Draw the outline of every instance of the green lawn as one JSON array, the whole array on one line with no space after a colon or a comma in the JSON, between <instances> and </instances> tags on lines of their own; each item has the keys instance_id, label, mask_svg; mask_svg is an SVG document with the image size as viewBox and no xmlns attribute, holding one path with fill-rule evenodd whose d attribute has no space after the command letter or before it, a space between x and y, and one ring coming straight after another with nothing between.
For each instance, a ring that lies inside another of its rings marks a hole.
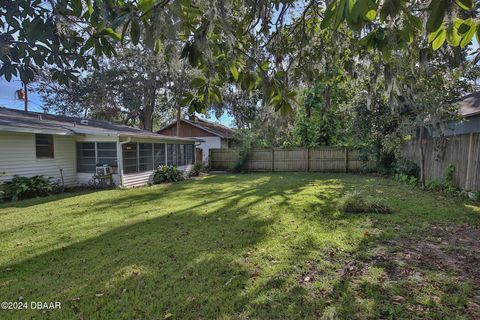
<instances>
[{"instance_id":1,"label":"green lawn","mask_svg":"<svg viewBox=\"0 0 480 320\"><path fill-rule=\"evenodd\" d=\"M480 315L480 244L480 205L432 193L413 190L387 179L343 174L279 173L210 176L170 185L63 195L0 205L0 301L61 301L62 309L42 312L36 310L0 311L0 319L48 318L53 319L172 319L249 318L400 319L478 319ZM383 200L395 210L391 215L369 214L345 215L338 212L336 205L341 194L354 189L362 190L366 194Z\"/></svg>"}]
</instances>

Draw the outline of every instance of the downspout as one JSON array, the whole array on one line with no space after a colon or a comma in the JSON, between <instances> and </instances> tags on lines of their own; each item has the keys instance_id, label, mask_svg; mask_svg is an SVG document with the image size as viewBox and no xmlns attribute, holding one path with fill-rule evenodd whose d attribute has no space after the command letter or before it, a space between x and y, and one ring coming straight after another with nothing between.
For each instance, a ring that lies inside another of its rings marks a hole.
<instances>
[{"instance_id":1,"label":"downspout","mask_svg":"<svg viewBox=\"0 0 480 320\"><path fill-rule=\"evenodd\" d=\"M123 167L123 158L122 147L123 145L131 142L131 137L128 137L127 140L120 142L119 143L119 149L117 157L120 160L118 164L119 168L120 178L120 185L122 188L124 184L123 183L124 172Z\"/></svg>"}]
</instances>

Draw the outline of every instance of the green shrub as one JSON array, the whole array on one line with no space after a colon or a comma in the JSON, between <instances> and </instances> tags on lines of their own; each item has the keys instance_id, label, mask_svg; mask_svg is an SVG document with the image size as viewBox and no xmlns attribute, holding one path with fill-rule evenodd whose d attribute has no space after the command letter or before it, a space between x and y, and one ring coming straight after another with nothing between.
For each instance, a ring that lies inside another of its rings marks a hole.
<instances>
[{"instance_id":1,"label":"green shrub","mask_svg":"<svg viewBox=\"0 0 480 320\"><path fill-rule=\"evenodd\" d=\"M250 137L245 137L245 138L242 142L242 144L239 151L239 155L237 160L233 168L235 172L243 172L245 169L246 164L251 153L252 147L252 141Z\"/></svg>"},{"instance_id":2,"label":"green shrub","mask_svg":"<svg viewBox=\"0 0 480 320\"><path fill-rule=\"evenodd\" d=\"M173 165L164 165L156 169L154 173L153 182L156 184L160 183L173 182L184 180L184 176L183 171L179 170L177 166Z\"/></svg>"},{"instance_id":3,"label":"green shrub","mask_svg":"<svg viewBox=\"0 0 480 320\"><path fill-rule=\"evenodd\" d=\"M420 169L418 165L414 162L406 158L402 157L398 159L397 159L395 164L395 168L394 169L396 174L402 174L407 176L418 177L420 172Z\"/></svg>"},{"instance_id":4,"label":"green shrub","mask_svg":"<svg viewBox=\"0 0 480 320\"><path fill-rule=\"evenodd\" d=\"M204 162L199 161L195 163L190 173L191 176L199 176L201 172L205 172L205 167L203 163Z\"/></svg>"},{"instance_id":5,"label":"green shrub","mask_svg":"<svg viewBox=\"0 0 480 320\"><path fill-rule=\"evenodd\" d=\"M6 183L5 196L13 201L17 201L18 199L22 199L41 196L44 196L61 192L60 188L57 183L52 183L50 179L40 175L31 177L26 177L15 175L12 180Z\"/></svg>"},{"instance_id":6,"label":"green shrub","mask_svg":"<svg viewBox=\"0 0 480 320\"><path fill-rule=\"evenodd\" d=\"M3 202L5 199L5 186L3 182L1 180L0 183L0 202ZM0 172L0 177L4 176L5 174L5 172Z\"/></svg>"},{"instance_id":7,"label":"green shrub","mask_svg":"<svg viewBox=\"0 0 480 320\"><path fill-rule=\"evenodd\" d=\"M388 214L392 212L392 211L389 207L379 200L369 200L364 197L359 191L355 190L353 192L349 192L344 195L340 200L339 206L339 210L344 213L377 213Z\"/></svg>"},{"instance_id":8,"label":"green shrub","mask_svg":"<svg viewBox=\"0 0 480 320\"><path fill-rule=\"evenodd\" d=\"M444 175L443 181L433 180L426 182L425 187L427 190L432 191L437 191L449 194L455 194L459 191L458 190L453 184L453 178L455 170L455 166L451 164L449 164L445 170Z\"/></svg>"},{"instance_id":9,"label":"green shrub","mask_svg":"<svg viewBox=\"0 0 480 320\"><path fill-rule=\"evenodd\" d=\"M414 176L410 176L402 173L396 173L393 178L396 181L401 183L406 184L412 188L416 187L418 183L418 178Z\"/></svg>"}]
</instances>

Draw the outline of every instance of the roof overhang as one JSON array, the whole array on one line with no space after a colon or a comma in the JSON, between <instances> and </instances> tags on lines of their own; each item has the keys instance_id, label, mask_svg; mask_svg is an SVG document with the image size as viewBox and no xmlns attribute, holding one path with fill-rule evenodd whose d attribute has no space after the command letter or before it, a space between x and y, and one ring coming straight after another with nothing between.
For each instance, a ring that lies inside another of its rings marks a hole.
<instances>
[{"instance_id":1,"label":"roof overhang","mask_svg":"<svg viewBox=\"0 0 480 320\"><path fill-rule=\"evenodd\" d=\"M75 133L69 130L60 130L46 129L40 128L26 127L22 127L16 126L16 127L0 125L0 132L10 132L25 133L42 134L63 135L75 135Z\"/></svg>"}]
</instances>

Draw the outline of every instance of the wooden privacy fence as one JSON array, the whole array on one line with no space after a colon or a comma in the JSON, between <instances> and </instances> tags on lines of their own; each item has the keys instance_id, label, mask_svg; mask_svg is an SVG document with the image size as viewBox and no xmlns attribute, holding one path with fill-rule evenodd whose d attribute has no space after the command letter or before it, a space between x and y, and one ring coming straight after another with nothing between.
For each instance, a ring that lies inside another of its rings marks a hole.
<instances>
[{"instance_id":1,"label":"wooden privacy fence","mask_svg":"<svg viewBox=\"0 0 480 320\"><path fill-rule=\"evenodd\" d=\"M350 148L338 147L320 147L309 149L305 148L287 149L253 149L250 154L246 163L245 170L250 171L306 171L329 172L360 172L363 168L373 167L373 162L369 161L362 161L358 159L358 151ZM209 154L209 165L211 170L216 171L229 171L233 169L239 156L239 149L210 149Z\"/></svg>"},{"instance_id":2,"label":"wooden privacy fence","mask_svg":"<svg viewBox=\"0 0 480 320\"><path fill-rule=\"evenodd\" d=\"M454 136L449 136L442 139L437 138L427 139L423 141L424 148L425 176L426 180L443 180L446 167L450 164L455 165L454 179L453 181L454 185L465 190L480 190L480 133L471 133ZM413 140L405 145L403 149L404 156L420 165L420 144L419 140Z\"/></svg>"}]
</instances>

